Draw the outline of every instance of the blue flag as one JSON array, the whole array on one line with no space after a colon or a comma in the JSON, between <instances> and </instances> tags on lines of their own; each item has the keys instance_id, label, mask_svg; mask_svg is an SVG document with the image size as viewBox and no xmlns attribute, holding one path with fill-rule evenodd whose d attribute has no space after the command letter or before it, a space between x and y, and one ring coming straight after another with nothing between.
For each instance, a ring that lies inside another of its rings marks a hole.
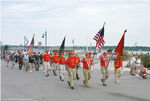
<instances>
[{"instance_id":1,"label":"blue flag","mask_svg":"<svg viewBox=\"0 0 150 101\"><path fill-rule=\"evenodd\" d=\"M59 55L62 53L64 53L65 45L65 38L67 37L64 37L64 39L59 49Z\"/></svg>"}]
</instances>

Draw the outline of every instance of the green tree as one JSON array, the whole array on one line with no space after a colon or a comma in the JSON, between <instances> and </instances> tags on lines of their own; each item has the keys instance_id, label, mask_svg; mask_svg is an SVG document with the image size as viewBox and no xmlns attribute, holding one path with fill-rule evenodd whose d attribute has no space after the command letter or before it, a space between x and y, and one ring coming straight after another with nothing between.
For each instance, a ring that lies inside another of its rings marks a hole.
<instances>
[{"instance_id":1,"label":"green tree","mask_svg":"<svg viewBox=\"0 0 150 101\"><path fill-rule=\"evenodd\" d=\"M8 45L5 45L4 47L4 51L5 49L7 52L8 48Z\"/></svg>"},{"instance_id":2,"label":"green tree","mask_svg":"<svg viewBox=\"0 0 150 101\"><path fill-rule=\"evenodd\" d=\"M148 54L141 54L140 57L141 55L141 60L143 63L143 64L146 68L150 68L150 55Z\"/></svg>"},{"instance_id":3,"label":"green tree","mask_svg":"<svg viewBox=\"0 0 150 101\"><path fill-rule=\"evenodd\" d=\"M130 57L130 53L129 55L128 51L124 50L123 53L123 58L124 60L128 60Z\"/></svg>"}]
</instances>

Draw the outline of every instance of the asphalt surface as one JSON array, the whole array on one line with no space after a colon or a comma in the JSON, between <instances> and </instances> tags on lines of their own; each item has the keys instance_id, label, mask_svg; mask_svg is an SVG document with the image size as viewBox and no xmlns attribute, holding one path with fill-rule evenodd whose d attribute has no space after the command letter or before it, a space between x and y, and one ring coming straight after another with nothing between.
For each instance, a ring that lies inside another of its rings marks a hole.
<instances>
[{"instance_id":1,"label":"asphalt surface","mask_svg":"<svg viewBox=\"0 0 150 101\"><path fill-rule=\"evenodd\" d=\"M67 83L68 78L66 73L65 77L65 81L64 82L60 81L59 77L57 76L53 76L52 71L50 71L50 75L49 77L45 77L42 71L36 72L38 71L34 71L31 73L24 70L18 70L18 69L17 65L14 69L10 69L10 67L7 68L4 63L5 62L1 62L1 91L2 89L1 96L1 101L150 101L150 77L149 75L148 79L144 80L139 77L129 75L129 71L124 71L119 84L115 84L114 81L114 75L112 70L110 70L110 75L107 81L107 87L102 86L100 79L102 77L100 69L95 69L91 74L92 78L89 82L90 86L90 88L86 88L83 84L83 79L84 79L82 71L82 68L80 68L79 73L80 79L74 81L75 86L74 90L70 89Z\"/></svg>"}]
</instances>

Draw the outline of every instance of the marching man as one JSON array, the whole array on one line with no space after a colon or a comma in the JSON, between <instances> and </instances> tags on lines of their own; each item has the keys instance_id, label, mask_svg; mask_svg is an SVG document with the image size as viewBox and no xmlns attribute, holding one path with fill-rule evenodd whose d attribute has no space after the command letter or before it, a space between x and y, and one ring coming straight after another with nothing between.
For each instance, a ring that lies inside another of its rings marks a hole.
<instances>
[{"instance_id":1,"label":"marching man","mask_svg":"<svg viewBox=\"0 0 150 101\"><path fill-rule=\"evenodd\" d=\"M101 67L101 71L103 76L102 80L101 78L102 84L104 86L108 86L106 84L106 80L109 76L108 66L110 57L108 60L107 56L107 52L103 52L103 57L102 55L100 59Z\"/></svg>"},{"instance_id":2,"label":"marching man","mask_svg":"<svg viewBox=\"0 0 150 101\"><path fill-rule=\"evenodd\" d=\"M64 53L61 53L60 56L58 63L59 63L58 66L58 67L60 71L60 80L63 81L64 81L64 75L66 71L65 64L65 60Z\"/></svg>"},{"instance_id":3,"label":"marching man","mask_svg":"<svg viewBox=\"0 0 150 101\"><path fill-rule=\"evenodd\" d=\"M114 52L117 53L118 53L117 56L116 60L114 61L115 73L115 83L119 83L119 79L122 73L121 69L122 70L121 66L122 68L122 60L123 54L124 44L124 40L125 32L126 34L127 30L125 30L121 39L116 48Z\"/></svg>"},{"instance_id":4,"label":"marching man","mask_svg":"<svg viewBox=\"0 0 150 101\"><path fill-rule=\"evenodd\" d=\"M89 54L90 64L90 68L92 72L94 67L92 54L90 51Z\"/></svg>"},{"instance_id":5,"label":"marching man","mask_svg":"<svg viewBox=\"0 0 150 101\"><path fill-rule=\"evenodd\" d=\"M56 77L57 76L56 71L58 68L57 69L58 59L57 52L54 52L54 56L52 57L53 67L53 73Z\"/></svg>"},{"instance_id":6,"label":"marching man","mask_svg":"<svg viewBox=\"0 0 150 101\"><path fill-rule=\"evenodd\" d=\"M80 66L80 59L77 53L75 57L76 59L76 76L77 80L80 79L78 74L78 70Z\"/></svg>"},{"instance_id":7,"label":"marching man","mask_svg":"<svg viewBox=\"0 0 150 101\"><path fill-rule=\"evenodd\" d=\"M46 77L49 76L48 71L49 68L50 70L50 54L48 54L49 50L46 50L46 54L43 55L43 62L45 75Z\"/></svg>"},{"instance_id":8,"label":"marching man","mask_svg":"<svg viewBox=\"0 0 150 101\"><path fill-rule=\"evenodd\" d=\"M115 83L119 83L119 78L121 77L122 73L122 58L121 55L120 57L118 53L116 60L114 62L115 71L114 69L115 77Z\"/></svg>"},{"instance_id":9,"label":"marching man","mask_svg":"<svg viewBox=\"0 0 150 101\"><path fill-rule=\"evenodd\" d=\"M85 86L89 88L89 86L88 79L89 81L91 77L90 70L90 63L89 54L87 53L86 52L85 57L82 61L83 65L83 68L84 80L83 82Z\"/></svg>"},{"instance_id":10,"label":"marching man","mask_svg":"<svg viewBox=\"0 0 150 101\"><path fill-rule=\"evenodd\" d=\"M70 57L69 56L66 62L66 67L69 73L69 77L70 81L69 79L68 84L71 88L72 89L74 89L74 85L73 80L77 79L76 78L76 58L74 58L74 52L71 52L69 53Z\"/></svg>"}]
</instances>

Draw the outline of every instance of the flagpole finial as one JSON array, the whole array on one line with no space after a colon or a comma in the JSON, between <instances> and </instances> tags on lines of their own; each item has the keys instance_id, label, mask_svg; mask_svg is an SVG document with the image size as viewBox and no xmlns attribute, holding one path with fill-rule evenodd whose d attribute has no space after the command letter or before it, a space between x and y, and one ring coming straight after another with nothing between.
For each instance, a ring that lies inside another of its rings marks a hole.
<instances>
[{"instance_id":1,"label":"flagpole finial","mask_svg":"<svg viewBox=\"0 0 150 101\"><path fill-rule=\"evenodd\" d=\"M125 29L124 33L128 32L127 31L127 29Z\"/></svg>"},{"instance_id":2,"label":"flagpole finial","mask_svg":"<svg viewBox=\"0 0 150 101\"><path fill-rule=\"evenodd\" d=\"M105 26L106 22L104 22L103 26Z\"/></svg>"}]
</instances>

